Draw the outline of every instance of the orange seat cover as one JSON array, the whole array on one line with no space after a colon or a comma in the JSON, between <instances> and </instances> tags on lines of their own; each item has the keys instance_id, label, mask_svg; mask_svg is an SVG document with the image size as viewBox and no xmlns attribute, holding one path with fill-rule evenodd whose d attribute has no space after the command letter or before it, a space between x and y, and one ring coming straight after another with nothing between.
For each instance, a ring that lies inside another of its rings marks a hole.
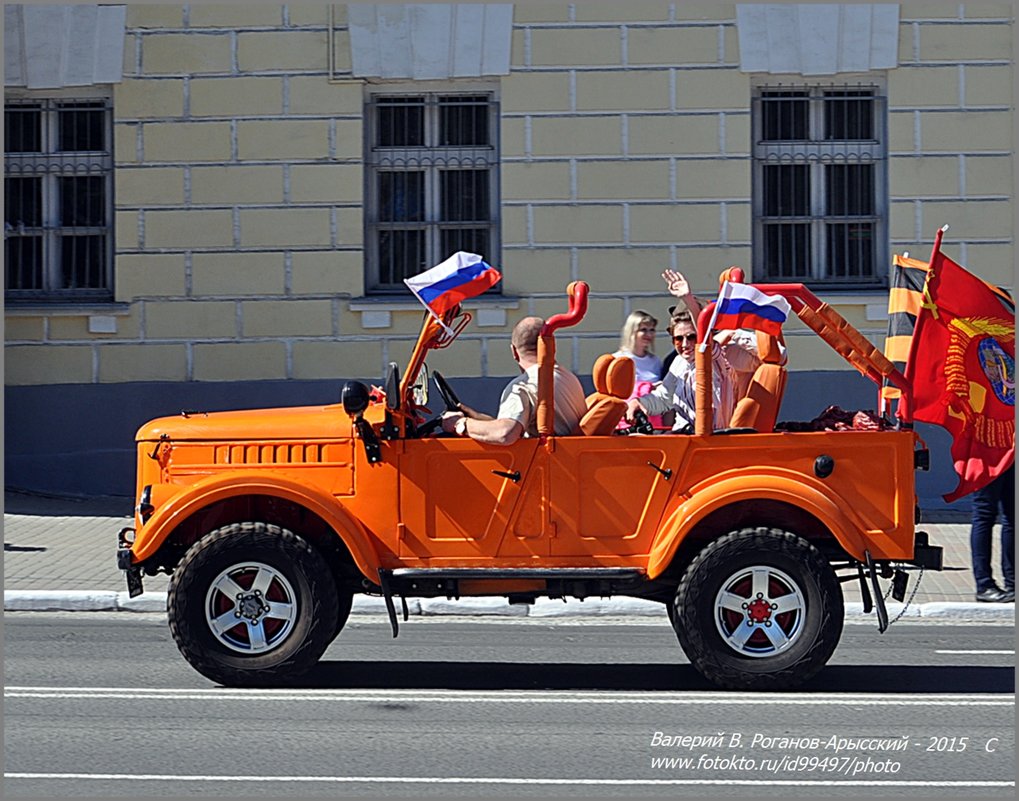
<instances>
[{"instance_id":1,"label":"orange seat cover","mask_svg":"<svg viewBox=\"0 0 1019 801\"><path fill-rule=\"evenodd\" d=\"M579 424L580 433L589 436L607 436L613 432L626 411L627 401L633 390L635 379L635 366L633 360L626 357L616 357L610 354L604 354L596 360L592 373L595 390L587 399L587 411Z\"/></svg>"},{"instance_id":2,"label":"orange seat cover","mask_svg":"<svg viewBox=\"0 0 1019 801\"><path fill-rule=\"evenodd\" d=\"M785 356L780 347L779 338L757 331L757 350L761 362L750 381L746 393L737 404L729 424L731 428L752 428L760 432L773 432L787 379L786 369L783 364Z\"/></svg>"}]
</instances>

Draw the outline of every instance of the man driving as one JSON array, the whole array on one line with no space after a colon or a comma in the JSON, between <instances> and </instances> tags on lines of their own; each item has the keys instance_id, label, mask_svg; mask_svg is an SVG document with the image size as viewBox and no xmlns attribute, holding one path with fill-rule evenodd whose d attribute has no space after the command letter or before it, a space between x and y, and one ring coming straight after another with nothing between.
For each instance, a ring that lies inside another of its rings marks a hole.
<instances>
[{"instance_id":1,"label":"man driving","mask_svg":"<svg viewBox=\"0 0 1019 801\"><path fill-rule=\"evenodd\" d=\"M470 437L477 441L489 444L510 445L523 436L537 437L538 343L544 320L539 317L526 317L517 323L511 335L511 353L523 373L509 382L502 394L496 416L492 417L460 405L463 411L443 413L442 428L445 432ZM574 374L557 363L554 367L554 406L555 410L554 431L555 435L568 435L574 432L586 410L585 396L579 380Z\"/></svg>"}]
</instances>

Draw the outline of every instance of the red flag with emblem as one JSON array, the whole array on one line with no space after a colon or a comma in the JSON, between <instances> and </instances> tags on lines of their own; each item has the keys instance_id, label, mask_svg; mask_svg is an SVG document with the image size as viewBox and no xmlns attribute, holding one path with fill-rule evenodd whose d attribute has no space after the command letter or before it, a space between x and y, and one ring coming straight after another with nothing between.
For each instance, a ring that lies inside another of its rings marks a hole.
<instances>
[{"instance_id":1,"label":"red flag with emblem","mask_svg":"<svg viewBox=\"0 0 1019 801\"><path fill-rule=\"evenodd\" d=\"M1015 436L1015 332L1014 305L1008 296L973 275L942 253L940 247L943 231L938 230L905 373L913 388L913 420L942 425L953 437L951 453L960 481L955 490L943 496L948 503L983 487L1014 464Z\"/></svg>"}]
</instances>

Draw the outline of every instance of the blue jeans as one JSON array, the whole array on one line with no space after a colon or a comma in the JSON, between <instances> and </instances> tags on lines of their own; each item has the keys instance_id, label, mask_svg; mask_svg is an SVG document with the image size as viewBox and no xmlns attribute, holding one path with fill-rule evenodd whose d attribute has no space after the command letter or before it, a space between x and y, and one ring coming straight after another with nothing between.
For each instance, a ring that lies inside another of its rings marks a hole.
<instances>
[{"instance_id":1,"label":"blue jeans","mask_svg":"<svg viewBox=\"0 0 1019 801\"><path fill-rule=\"evenodd\" d=\"M993 527L998 519L999 507L1003 516L1001 536L1001 567L1006 590L1014 590L1015 585L1014 574L1015 465L985 487L975 492L973 496L971 542L973 572L978 592L994 586L991 568L992 536Z\"/></svg>"}]
</instances>

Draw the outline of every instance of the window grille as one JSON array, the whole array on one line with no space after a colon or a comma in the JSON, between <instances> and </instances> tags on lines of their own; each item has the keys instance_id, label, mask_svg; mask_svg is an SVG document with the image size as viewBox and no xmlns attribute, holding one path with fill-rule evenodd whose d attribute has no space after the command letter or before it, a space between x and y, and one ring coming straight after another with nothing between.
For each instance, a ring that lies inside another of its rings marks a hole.
<instances>
[{"instance_id":1,"label":"window grille","mask_svg":"<svg viewBox=\"0 0 1019 801\"><path fill-rule=\"evenodd\" d=\"M757 88L753 102L754 228L754 280L863 287L884 284L887 255L887 147L885 100L876 86L764 86Z\"/></svg>"},{"instance_id":2,"label":"window grille","mask_svg":"<svg viewBox=\"0 0 1019 801\"><path fill-rule=\"evenodd\" d=\"M367 290L374 292L407 292L403 279L428 269L459 250L477 253L493 264L499 264L498 104L489 93L446 93L375 95L369 99L366 117L366 238Z\"/></svg>"},{"instance_id":3,"label":"window grille","mask_svg":"<svg viewBox=\"0 0 1019 801\"><path fill-rule=\"evenodd\" d=\"M112 182L111 111L108 99L45 99L6 101L5 108L5 292L8 300L58 300L107 299L111 297L112 234Z\"/></svg>"}]
</instances>

